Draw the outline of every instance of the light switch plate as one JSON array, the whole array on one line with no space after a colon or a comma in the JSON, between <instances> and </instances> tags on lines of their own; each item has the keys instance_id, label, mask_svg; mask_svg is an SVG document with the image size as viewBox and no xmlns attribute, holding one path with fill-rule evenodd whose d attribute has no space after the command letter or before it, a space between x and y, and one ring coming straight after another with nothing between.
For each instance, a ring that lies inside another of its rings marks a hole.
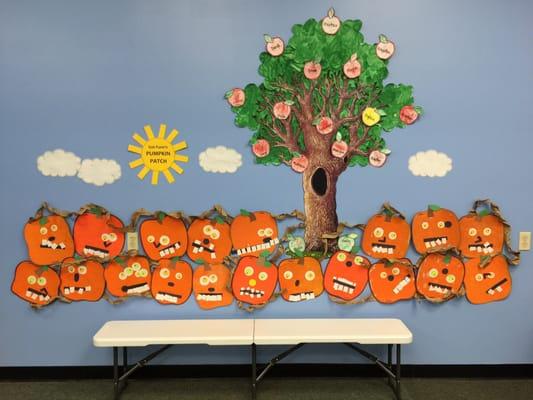
<instances>
[{"instance_id":1,"label":"light switch plate","mask_svg":"<svg viewBox=\"0 0 533 400\"><path fill-rule=\"evenodd\" d=\"M126 238L127 240L127 250L130 251L138 251L138 236L137 232L127 232Z\"/></svg>"},{"instance_id":2,"label":"light switch plate","mask_svg":"<svg viewBox=\"0 0 533 400\"><path fill-rule=\"evenodd\" d=\"M531 232L520 232L519 235L519 251L525 251L530 250L531 246Z\"/></svg>"}]
</instances>

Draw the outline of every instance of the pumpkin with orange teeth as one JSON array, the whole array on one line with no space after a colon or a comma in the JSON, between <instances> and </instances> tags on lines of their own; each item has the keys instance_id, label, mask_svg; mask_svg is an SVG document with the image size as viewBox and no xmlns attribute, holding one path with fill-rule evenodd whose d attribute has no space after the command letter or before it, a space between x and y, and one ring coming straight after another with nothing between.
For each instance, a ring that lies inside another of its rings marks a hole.
<instances>
[{"instance_id":1,"label":"pumpkin with orange teeth","mask_svg":"<svg viewBox=\"0 0 533 400\"><path fill-rule=\"evenodd\" d=\"M370 266L370 261L366 258L362 256L344 251L338 251L332 255L326 267L324 278L324 288L330 295L347 301L353 300L361 294L367 286L368 280L368 269Z\"/></svg>"},{"instance_id":2,"label":"pumpkin with orange teeth","mask_svg":"<svg viewBox=\"0 0 533 400\"><path fill-rule=\"evenodd\" d=\"M278 233L278 229L276 221L270 213L263 211L249 212L245 210L241 210L241 214L234 219L231 224L230 230L233 247L234 249L232 253L239 256L248 255L258 256L264 252L272 253L279 242Z\"/></svg>"}]
</instances>

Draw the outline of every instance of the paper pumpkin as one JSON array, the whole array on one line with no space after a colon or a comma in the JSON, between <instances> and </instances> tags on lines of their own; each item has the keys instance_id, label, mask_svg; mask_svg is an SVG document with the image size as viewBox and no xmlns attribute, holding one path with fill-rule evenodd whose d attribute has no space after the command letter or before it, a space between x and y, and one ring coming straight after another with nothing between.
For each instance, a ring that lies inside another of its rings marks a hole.
<instances>
[{"instance_id":1,"label":"paper pumpkin","mask_svg":"<svg viewBox=\"0 0 533 400\"><path fill-rule=\"evenodd\" d=\"M326 267L324 275L324 287L327 293L334 297L339 298L343 300L350 301L356 298L363 292L367 285L368 281L368 269L371 263L368 259L362 256L345 251L337 251L331 257Z\"/></svg>"},{"instance_id":2,"label":"paper pumpkin","mask_svg":"<svg viewBox=\"0 0 533 400\"><path fill-rule=\"evenodd\" d=\"M214 264L222 262L226 256L230 254L232 246L230 231L230 226L222 220L195 219L188 228L188 240L187 253L190 259L194 261L203 261L209 264Z\"/></svg>"},{"instance_id":3,"label":"paper pumpkin","mask_svg":"<svg viewBox=\"0 0 533 400\"><path fill-rule=\"evenodd\" d=\"M415 214L411 224L413 244L418 253L423 254L440 251L445 251L450 249L459 247L460 239L459 221L454 212L434 205L429 205L427 210L421 211Z\"/></svg>"},{"instance_id":4,"label":"paper pumpkin","mask_svg":"<svg viewBox=\"0 0 533 400\"><path fill-rule=\"evenodd\" d=\"M283 260L279 266L278 277L282 296L284 300L291 302L297 302L314 299L322 294L324 289L323 284L323 275L320 263L316 258L306 257L287 259Z\"/></svg>"},{"instance_id":5,"label":"paper pumpkin","mask_svg":"<svg viewBox=\"0 0 533 400\"><path fill-rule=\"evenodd\" d=\"M207 310L230 305L233 301L233 295L229 289L231 276L230 270L223 264L218 263L216 264L203 264L196 267L193 276L193 290L194 296L200 308Z\"/></svg>"},{"instance_id":6,"label":"paper pumpkin","mask_svg":"<svg viewBox=\"0 0 533 400\"><path fill-rule=\"evenodd\" d=\"M462 255L466 257L479 257L487 254L491 256L502 253L505 235L505 230L503 222L498 216L491 214L481 214L471 213L462 217L459 222L460 230L460 250Z\"/></svg>"},{"instance_id":7,"label":"paper pumpkin","mask_svg":"<svg viewBox=\"0 0 533 400\"><path fill-rule=\"evenodd\" d=\"M444 301L458 295L462 285L465 272L463 262L457 257L447 254L433 253L427 255L422 261L419 266L416 281L417 291L427 299L431 301Z\"/></svg>"},{"instance_id":8,"label":"paper pumpkin","mask_svg":"<svg viewBox=\"0 0 533 400\"><path fill-rule=\"evenodd\" d=\"M373 295L378 302L386 304L391 304L403 300L412 299L416 293L414 268L408 259L403 259L399 261L394 261L382 260L372 265L369 271L369 281L371 290Z\"/></svg>"},{"instance_id":9,"label":"paper pumpkin","mask_svg":"<svg viewBox=\"0 0 533 400\"><path fill-rule=\"evenodd\" d=\"M142 295L150 291L151 274L149 261L146 257L140 256L133 256L131 257L117 257L110 262L105 269L104 275L109 293L116 297L125 297L135 295Z\"/></svg>"},{"instance_id":10,"label":"paper pumpkin","mask_svg":"<svg viewBox=\"0 0 533 400\"><path fill-rule=\"evenodd\" d=\"M151 290L152 297L160 304L172 304L177 305L185 303L190 296L192 291L193 272L191 267L187 262L176 259L164 259L160 260L157 266L152 273Z\"/></svg>"},{"instance_id":11,"label":"paper pumpkin","mask_svg":"<svg viewBox=\"0 0 533 400\"><path fill-rule=\"evenodd\" d=\"M77 253L85 257L95 257L99 259L106 260L111 259L119 255L123 247L125 240L125 235L120 229L125 226L120 219L114 215L105 213L102 209L94 208L78 216L75 221L73 231L75 248Z\"/></svg>"},{"instance_id":12,"label":"paper pumpkin","mask_svg":"<svg viewBox=\"0 0 533 400\"><path fill-rule=\"evenodd\" d=\"M186 251L188 242L187 231L184 222L180 219L169 216L160 211L156 218L150 218L143 221L139 227L141 244L146 255L151 259L156 261L162 259L171 259L177 256L180 257L184 255Z\"/></svg>"},{"instance_id":13,"label":"paper pumpkin","mask_svg":"<svg viewBox=\"0 0 533 400\"><path fill-rule=\"evenodd\" d=\"M23 261L16 266L15 275L11 287L13 293L23 300L28 302L33 305L40 306L48 305L56 299L58 295L60 280L56 272L52 268L37 265L29 261Z\"/></svg>"},{"instance_id":14,"label":"paper pumpkin","mask_svg":"<svg viewBox=\"0 0 533 400\"><path fill-rule=\"evenodd\" d=\"M231 239L234 249L233 253L239 256L248 255L258 256L265 251L270 254L275 250L275 246L279 243L277 222L269 212L262 211L250 212L241 209L241 214L235 217L231 224L230 229Z\"/></svg>"},{"instance_id":15,"label":"paper pumpkin","mask_svg":"<svg viewBox=\"0 0 533 400\"><path fill-rule=\"evenodd\" d=\"M68 258L63 261L60 271L60 293L67 299L73 301L88 301L92 302L100 300L104 294L105 288L104 268L101 263L91 260L80 262L74 258Z\"/></svg>"},{"instance_id":16,"label":"paper pumpkin","mask_svg":"<svg viewBox=\"0 0 533 400\"><path fill-rule=\"evenodd\" d=\"M265 254L259 257L251 256L245 256L240 259L233 273L232 284L232 289L234 297L239 301L253 305L261 305L267 303L273 295L277 284L278 276L277 266L266 259Z\"/></svg>"},{"instance_id":17,"label":"paper pumpkin","mask_svg":"<svg viewBox=\"0 0 533 400\"><path fill-rule=\"evenodd\" d=\"M364 230L361 245L364 252L368 255L375 258L399 259L405 257L408 250L410 239L410 226L402 215L390 206L384 204L382 213L372 216L368 221Z\"/></svg>"},{"instance_id":18,"label":"paper pumpkin","mask_svg":"<svg viewBox=\"0 0 533 400\"><path fill-rule=\"evenodd\" d=\"M49 215L38 218L29 220L24 227L24 236L30 260L35 264L40 265L49 265L59 263L67 257L72 257L74 253L74 244L68 223L61 215Z\"/></svg>"},{"instance_id":19,"label":"paper pumpkin","mask_svg":"<svg viewBox=\"0 0 533 400\"><path fill-rule=\"evenodd\" d=\"M465 262L465 272L464 283L466 295L469 302L473 304L483 304L503 300L510 295L512 288L512 282L506 258L501 255L497 255L485 264L484 256L470 259Z\"/></svg>"}]
</instances>

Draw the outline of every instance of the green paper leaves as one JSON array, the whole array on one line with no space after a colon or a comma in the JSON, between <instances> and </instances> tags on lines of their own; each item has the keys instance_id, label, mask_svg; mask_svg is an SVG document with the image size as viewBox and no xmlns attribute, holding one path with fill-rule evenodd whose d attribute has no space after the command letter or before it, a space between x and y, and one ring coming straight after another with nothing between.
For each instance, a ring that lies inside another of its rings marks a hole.
<instances>
[{"instance_id":1,"label":"green paper leaves","mask_svg":"<svg viewBox=\"0 0 533 400\"><path fill-rule=\"evenodd\" d=\"M214 219L218 224L222 224L226 222L224 220L220 215L219 217L218 215L214 217Z\"/></svg>"},{"instance_id":2,"label":"green paper leaves","mask_svg":"<svg viewBox=\"0 0 533 400\"><path fill-rule=\"evenodd\" d=\"M429 210L433 211L437 211L441 209L441 207L435 204L429 204L428 207Z\"/></svg>"},{"instance_id":3,"label":"green paper leaves","mask_svg":"<svg viewBox=\"0 0 533 400\"><path fill-rule=\"evenodd\" d=\"M116 257L112 260L123 267L127 266L126 265L126 261L121 257Z\"/></svg>"},{"instance_id":4,"label":"green paper leaves","mask_svg":"<svg viewBox=\"0 0 533 400\"><path fill-rule=\"evenodd\" d=\"M450 265L449 264L451 260L451 255L449 254L447 254L445 255L443 260L446 265Z\"/></svg>"},{"instance_id":5,"label":"green paper leaves","mask_svg":"<svg viewBox=\"0 0 533 400\"><path fill-rule=\"evenodd\" d=\"M44 216L40 218L39 221L39 225L42 226L43 226L47 223L48 219L46 216Z\"/></svg>"},{"instance_id":6,"label":"green paper leaves","mask_svg":"<svg viewBox=\"0 0 533 400\"><path fill-rule=\"evenodd\" d=\"M94 214L99 217L103 215L103 211L101 207L93 206L95 207L91 207L89 210L90 213Z\"/></svg>"},{"instance_id":7,"label":"green paper leaves","mask_svg":"<svg viewBox=\"0 0 533 400\"><path fill-rule=\"evenodd\" d=\"M167 214L161 211L160 210L157 214L157 219L160 224L164 221L163 220Z\"/></svg>"},{"instance_id":8,"label":"green paper leaves","mask_svg":"<svg viewBox=\"0 0 533 400\"><path fill-rule=\"evenodd\" d=\"M244 209L240 209L240 214L244 216L250 217L251 215L252 214L248 211Z\"/></svg>"},{"instance_id":9,"label":"green paper leaves","mask_svg":"<svg viewBox=\"0 0 533 400\"><path fill-rule=\"evenodd\" d=\"M490 214L490 210L488 209L484 209L480 210L477 214L479 217L483 217L488 215Z\"/></svg>"}]
</instances>

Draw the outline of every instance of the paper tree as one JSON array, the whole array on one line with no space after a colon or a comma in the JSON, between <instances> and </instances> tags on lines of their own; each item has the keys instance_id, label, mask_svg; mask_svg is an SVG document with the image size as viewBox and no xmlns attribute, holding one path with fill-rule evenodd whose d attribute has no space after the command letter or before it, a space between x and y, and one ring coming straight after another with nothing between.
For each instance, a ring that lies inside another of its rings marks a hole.
<instances>
[{"instance_id":1,"label":"paper tree","mask_svg":"<svg viewBox=\"0 0 533 400\"><path fill-rule=\"evenodd\" d=\"M266 51L260 54L259 74L264 78L261 84L249 84L243 89L237 88L225 93L235 115L235 123L254 132L250 142L257 163L267 165L285 164L303 175L305 222L305 239L307 250L321 250L329 233L336 231L338 223L336 211L336 184L341 173L351 166L383 166L389 153L381 134L414 122L422 110L413 105L412 86L382 83L388 75L387 64L394 51L394 44L381 34L377 44L366 44L360 31L363 22L356 20L340 21L331 8L322 21L311 19L292 28L293 35L286 45L281 38L265 35Z\"/></svg>"}]
</instances>

